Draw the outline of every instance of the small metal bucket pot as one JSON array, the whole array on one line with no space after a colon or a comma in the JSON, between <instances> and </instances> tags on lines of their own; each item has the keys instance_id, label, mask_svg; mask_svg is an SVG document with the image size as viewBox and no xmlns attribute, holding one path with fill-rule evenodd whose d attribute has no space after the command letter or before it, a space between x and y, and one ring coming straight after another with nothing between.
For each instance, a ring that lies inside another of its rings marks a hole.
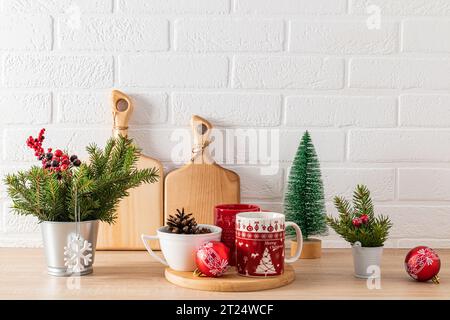
<instances>
[{"instance_id":1,"label":"small metal bucket pot","mask_svg":"<svg viewBox=\"0 0 450 320\"><path fill-rule=\"evenodd\" d=\"M354 265L355 277L362 278L377 277L381 277L381 260L382 256L383 248L382 246L378 247L362 247L361 243L357 242L352 246L352 250Z\"/></svg>"},{"instance_id":2,"label":"small metal bucket pot","mask_svg":"<svg viewBox=\"0 0 450 320\"><path fill-rule=\"evenodd\" d=\"M45 221L40 224L42 233L45 253L48 269L48 274L55 276L69 276L73 274L65 264L65 248L70 240L76 233L76 222L57 222ZM99 224L99 220L83 221L79 223L79 231L82 238L92 244L92 250L90 253L92 254L91 261L78 275L84 275L92 273L98 234Z\"/></svg>"}]
</instances>

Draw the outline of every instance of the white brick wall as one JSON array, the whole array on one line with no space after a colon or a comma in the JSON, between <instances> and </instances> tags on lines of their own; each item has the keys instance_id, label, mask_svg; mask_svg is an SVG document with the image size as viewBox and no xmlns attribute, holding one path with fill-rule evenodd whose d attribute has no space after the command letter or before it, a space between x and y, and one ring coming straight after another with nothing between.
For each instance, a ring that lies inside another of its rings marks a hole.
<instances>
[{"instance_id":1,"label":"white brick wall","mask_svg":"<svg viewBox=\"0 0 450 320\"><path fill-rule=\"evenodd\" d=\"M191 114L200 114L207 118L213 123L218 126L266 126L270 127L280 125L281 117L282 100L280 95L274 94L247 94L225 93L196 93L188 92L186 93L174 93L172 96L172 109L173 123L179 125L185 125L189 123Z\"/></svg>"},{"instance_id":2,"label":"white brick wall","mask_svg":"<svg viewBox=\"0 0 450 320\"><path fill-rule=\"evenodd\" d=\"M390 54L398 51L399 39L399 28L396 23L388 22L382 24L380 30L369 30L364 19L349 22L347 21L306 21L303 19L291 21L291 26L290 51L294 52L309 53L342 54Z\"/></svg>"},{"instance_id":3,"label":"white brick wall","mask_svg":"<svg viewBox=\"0 0 450 320\"><path fill-rule=\"evenodd\" d=\"M383 15L394 16L400 16L398 17L407 16L448 16L450 13L450 2L446 0L349 0L350 8L350 12L354 14L365 14L367 11L367 7L371 5L375 5L382 9Z\"/></svg>"},{"instance_id":4,"label":"white brick wall","mask_svg":"<svg viewBox=\"0 0 450 320\"><path fill-rule=\"evenodd\" d=\"M441 40L450 38L450 20L426 19L428 20L407 20L403 22L403 39L402 50L405 52L424 52L428 53L439 52L450 52L450 45L448 41L443 41Z\"/></svg>"},{"instance_id":5,"label":"white brick wall","mask_svg":"<svg viewBox=\"0 0 450 320\"><path fill-rule=\"evenodd\" d=\"M316 0L312 1L308 0L279 0L275 1L269 0L236 0L235 3L236 13L242 13L275 14L324 15L345 13L346 4L346 0L335 0L331 1L327 0Z\"/></svg>"},{"instance_id":6,"label":"white brick wall","mask_svg":"<svg viewBox=\"0 0 450 320\"><path fill-rule=\"evenodd\" d=\"M313 57L283 56L236 56L234 59L232 81L232 88L255 89L340 89L343 87L344 75L344 64L342 59Z\"/></svg>"},{"instance_id":7,"label":"white brick wall","mask_svg":"<svg viewBox=\"0 0 450 320\"><path fill-rule=\"evenodd\" d=\"M0 50L11 51L29 50L32 51L43 51L50 50L52 45L52 20L50 16L40 15L34 15L28 16L20 15L0 14ZM12 33L16 36L11 37Z\"/></svg>"},{"instance_id":8,"label":"white brick wall","mask_svg":"<svg viewBox=\"0 0 450 320\"><path fill-rule=\"evenodd\" d=\"M378 130L351 130L349 133L348 155L350 160L357 162L450 162L450 150L444 147L450 140L450 130L419 130L413 129L399 130L395 129L391 130Z\"/></svg>"},{"instance_id":9,"label":"white brick wall","mask_svg":"<svg viewBox=\"0 0 450 320\"><path fill-rule=\"evenodd\" d=\"M354 187L357 183L362 183L366 185L370 188L374 201L391 201L395 199L395 169L389 168L324 168L322 171L326 199L330 201L337 195L344 196L350 199L353 193Z\"/></svg>"},{"instance_id":10,"label":"white brick wall","mask_svg":"<svg viewBox=\"0 0 450 320\"><path fill-rule=\"evenodd\" d=\"M176 20L174 26L174 42L176 51L205 52L236 51L257 51L261 52L272 51L279 51L283 50L284 36L284 24L282 20L242 19L231 19L227 18L219 19L194 19L193 18Z\"/></svg>"},{"instance_id":11,"label":"white brick wall","mask_svg":"<svg viewBox=\"0 0 450 320\"><path fill-rule=\"evenodd\" d=\"M450 90L450 77L447 76L450 72L450 59L444 58L352 58L349 65L349 86L354 88L379 89L413 89L444 90Z\"/></svg>"},{"instance_id":12,"label":"white brick wall","mask_svg":"<svg viewBox=\"0 0 450 320\"><path fill-rule=\"evenodd\" d=\"M87 88L101 88L113 86L113 61L111 57L107 56L99 56L59 54L35 54L28 53L24 54L8 54L4 56L3 63L3 85L8 88Z\"/></svg>"},{"instance_id":13,"label":"white brick wall","mask_svg":"<svg viewBox=\"0 0 450 320\"><path fill-rule=\"evenodd\" d=\"M111 17L111 15L95 16L85 15L80 18L80 28L74 28L69 19L65 17L58 19L56 28L58 33L57 44L57 49L75 51L81 50L94 51L166 51L169 46L169 25L167 19L155 19L151 17L140 17L138 18L125 16L115 17Z\"/></svg>"},{"instance_id":14,"label":"white brick wall","mask_svg":"<svg viewBox=\"0 0 450 320\"><path fill-rule=\"evenodd\" d=\"M162 87L199 88L222 88L227 86L228 68L228 61L227 57L205 56L175 55L123 55L119 57L119 72L120 78L119 82L121 86L142 87L154 87L158 88Z\"/></svg>"},{"instance_id":15,"label":"white brick wall","mask_svg":"<svg viewBox=\"0 0 450 320\"><path fill-rule=\"evenodd\" d=\"M56 113L56 122L67 124L101 124L112 125L111 106L106 103L109 99L111 92L89 92L73 91L71 92L60 92L55 99L56 103L55 109ZM130 125L144 125L165 123L167 119L167 94L158 92L152 93L133 92L129 91L130 95L132 94L132 98L134 106L134 110L129 121Z\"/></svg>"},{"instance_id":16,"label":"white brick wall","mask_svg":"<svg viewBox=\"0 0 450 320\"><path fill-rule=\"evenodd\" d=\"M146 0L118 0L118 8L119 12L131 13L160 14L224 14L229 12L230 8L230 0L154 0L150 1Z\"/></svg>"},{"instance_id":17,"label":"white brick wall","mask_svg":"<svg viewBox=\"0 0 450 320\"><path fill-rule=\"evenodd\" d=\"M292 160L304 130L309 129L321 161L328 212L336 214L331 202L334 195L350 196L357 182L370 186L378 212L391 215L395 225L387 246L408 247L418 244L427 244L437 247L450 247L450 43L450 1L445 0L41 0L0 0L0 175L34 164L32 155L23 144L26 137L46 126L49 145L66 148L85 157L84 145L94 141L102 145L111 132L110 91L115 87L130 94L135 104L135 111L130 122L130 134L147 154L162 160L166 168L173 168L186 159L178 139L183 132L174 129L188 130L190 114L196 113L206 117L219 128L216 144L227 130L257 129L259 133L279 132L278 154L269 154L278 168L269 175L260 174L267 165L263 143L256 163L238 163L238 159L251 159L250 148L239 150L235 145L228 165L241 175L243 201L257 203L268 209L281 211L284 191ZM0 246L36 246L41 244L39 231L34 218L12 216L4 188L0 184ZM325 246L334 247L348 246L332 232L325 238ZM216 149L217 161L224 162L223 150Z\"/></svg>"},{"instance_id":18,"label":"white brick wall","mask_svg":"<svg viewBox=\"0 0 450 320\"><path fill-rule=\"evenodd\" d=\"M450 170L441 168L403 168L399 170L399 184L403 187L399 189L399 199L404 200L439 200L446 201L450 200L450 195L448 191L450 186Z\"/></svg>"},{"instance_id":19,"label":"white brick wall","mask_svg":"<svg viewBox=\"0 0 450 320\"><path fill-rule=\"evenodd\" d=\"M286 125L293 126L317 126L330 127L334 126L339 127L353 126L364 127L392 127L396 125L397 111L396 97L361 96L346 96L342 95L322 96L316 96L304 95L302 96L287 96L286 101Z\"/></svg>"},{"instance_id":20,"label":"white brick wall","mask_svg":"<svg viewBox=\"0 0 450 320\"><path fill-rule=\"evenodd\" d=\"M3 9L5 12L22 13L37 13L60 14L68 11L72 8L78 9L84 13L110 13L112 10L112 4L111 0L46 0L42 1L30 0L8 0L3 2Z\"/></svg>"},{"instance_id":21,"label":"white brick wall","mask_svg":"<svg viewBox=\"0 0 450 320\"><path fill-rule=\"evenodd\" d=\"M430 94L426 95L418 94L406 94L400 96L400 125L405 127L409 126L426 127L450 127L450 95L440 95Z\"/></svg>"},{"instance_id":22,"label":"white brick wall","mask_svg":"<svg viewBox=\"0 0 450 320\"><path fill-rule=\"evenodd\" d=\"M0 118L0 124L6 125L11 124L15 125L26 124L46 124L51 121L52 107L51 98L51 94L47 93L26 93L18 92L16 93L4 93L0 94L0 110L2 110L2 115Z\"/></svg>"}]
</instances>

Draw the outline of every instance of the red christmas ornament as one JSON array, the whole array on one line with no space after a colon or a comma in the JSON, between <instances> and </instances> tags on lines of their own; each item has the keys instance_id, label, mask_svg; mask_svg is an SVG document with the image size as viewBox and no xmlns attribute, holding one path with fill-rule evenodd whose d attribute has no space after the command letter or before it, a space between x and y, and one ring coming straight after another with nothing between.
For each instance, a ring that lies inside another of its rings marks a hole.
<instances>
[{"instance_id":1,"label":"red christmas ornament","mask_svg":"<svg viewBox=\"0 0 450 320\"><path fill-rule=\"evenodd\" d=\"M434 250L425 246L419 246L414 248L409 251L405 258L405 268L408 274L414 279L420 282L427 281L431 279L434 283L439 283L439 279L437 275L439 272L441 263L439 257Z\"/></svg>"},{"instance_id":2,"label":"red christmas ornament","mask_svg":"<svg viewBox=\"0 0 450 320\"><path fill-rule=\"evenodd\" d=\"M230 259L230 249L226 245L219 241L210 241L201 246L198 250L196 256L196 262L198 270L203 274L209 277L220 277L225 273L228 268Z\"/></svg>"}]
</instances>

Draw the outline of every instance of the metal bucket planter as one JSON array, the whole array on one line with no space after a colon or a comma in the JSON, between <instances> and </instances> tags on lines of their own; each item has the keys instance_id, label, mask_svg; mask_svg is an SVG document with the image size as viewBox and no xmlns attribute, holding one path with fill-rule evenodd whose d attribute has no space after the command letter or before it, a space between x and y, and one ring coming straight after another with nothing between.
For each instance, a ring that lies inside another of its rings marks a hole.
<instances>
[{"instance_id":1,"label":"metal bucket planter","mask_svg":"<svg viewBox=\"0 0 450 320\"><path fill-rule=\"evenodd\" d=\"M362 247L360 243L356 242L352 247L352 251L354 263L355 276L359 278L379 277L381 274L381 262L383 247Z\"/></svg>"},{"instance_id":2,"label":"metal bucket planter","mask_svg":"<svg viewBox=\"0 0 450 320\"><path fill-rule=\"evenodd\" d=\"M53 222L45 221L40 224L43 238L44 247L48 269L48 274L55 276L69 276L73 274L65 264L65 256L64 252L69 240L76 234L76 222ZM92 253L91 261L78 275L84 275L92 273L96 247L99 224L98 220L79 222L79 231L82 238L92 244L92 250L88 253Z\"/></svg>"}]
</instances>

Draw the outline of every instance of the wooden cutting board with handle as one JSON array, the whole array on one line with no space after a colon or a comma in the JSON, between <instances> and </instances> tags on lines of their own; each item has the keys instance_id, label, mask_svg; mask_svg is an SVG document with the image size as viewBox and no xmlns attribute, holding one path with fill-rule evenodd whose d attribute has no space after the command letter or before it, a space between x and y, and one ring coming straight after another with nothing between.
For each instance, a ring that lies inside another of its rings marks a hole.
<instances>
[{"instance_id":1,"label":"wooden cutting board with handle","mask_svg":"<svg viewBox=\"0 0 450 320\"><path fill-rule=\"evenodd\" d=\"M227 203L240 203L240 177L234 172L224 168L217 164L211 156L208 147L211 141L210 138L212 126L208 121L198 116L194 115L191 121L194 141L194 145L192 151L192 157L189 163L178 169L175 169L166 175L164 189L164 206L165 218L167 221L168 216L176 213L176 209L185 208L186 213L192 213L198 223L207 224L214 224L214 206L218 204Z\"/></svg>"},{"instance_id":2,"label":"wooden cutting board with handle","mask_svg":"<svg viewBox=\"0 0 450 320\"><path fill-rule=\"evenodd\" d=\"M129 197L122 199L119 205L117 213L118 217L114 225L109 225L106 223L101 223L99 232L97 248L101 250L146 250L141 240L141 234L156 234L156 230L163 225L163 167L160 161L141 154L137 164L137 169L151 168L156 167L158 170L159 178L157 182L148 184L143 184L138 187L131 190ZM128 126L129 119L133 110L133 105L131 99L123 93L117 90L112 90L113 135L118 135L127 136ZM159 244L156 242L150 242L152 249L159 249Z\"/></svg>"}]
</instances>

